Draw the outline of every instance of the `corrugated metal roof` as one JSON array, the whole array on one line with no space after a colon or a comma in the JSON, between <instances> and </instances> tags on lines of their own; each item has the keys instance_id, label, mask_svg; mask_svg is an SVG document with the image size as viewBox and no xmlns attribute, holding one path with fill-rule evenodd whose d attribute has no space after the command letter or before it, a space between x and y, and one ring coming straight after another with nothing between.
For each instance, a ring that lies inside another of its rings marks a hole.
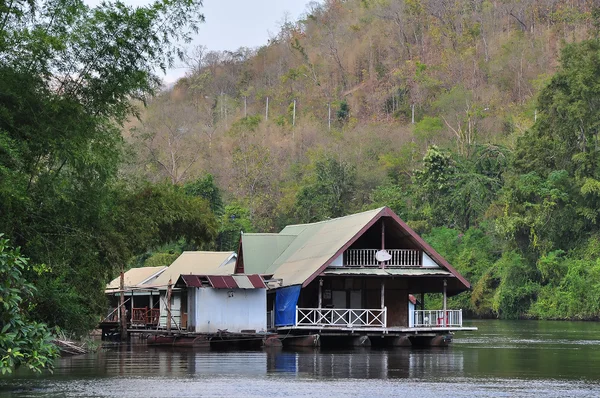
<instances>
[{"instance_id":1,"label":"corrugated metal roof","mask_svg":"<svg viewBox=\"0 0 600 398\"><path fill-rule=\"evenodd\" d=\"M233 273L235 265L234 256L235 252L217 252L195 251L185 251L150 285L158 287L166 288L170 279L173 284L177 281L180 275L227 275Z\"/></svg>"},{"instance_id":2,"label":"corrugated metal roof","mask_svg":"<svg viewBox=\"0 0 600 398\"><path fill-rule=\"evenodd\" d=\"M168 268L165 266L158 267L147 267L133 268L124 273L124 283L125 287L136 287L143 282L162 272ZM120 275L107 284L106 289L111 290L120 289Z\"/></svg>"},{"instance_id":3,"label":"corrugated metal roof","mask_svg":"<svg viewBox=\"0 0 600 398\"><path fill-rule=\"evenodd\" d=\"M180 278L184 282L187 287L194 287L198 288L203 286L203 285L200 279L200 276L196 275L181 275Z\"/></svg>"},{"instance_id":4,"label":"corrugated metal roof","mask_svg":"<svg viewBox=\"0 0 600 398\"><path fill-rule=\"evenodd\" d=\"M324 275L344 275L349 276L353 275L374 276L387 276L391 275L396 276L454 276L449 271L438 269L414 268L387 268L383 269L377 268L346 268L334 269L328 268L321 273Z\"/></svg>"},{"instance_id":5,"label":"corrugated metal roof","mask_svg":"<svg viewBox=\"0 0 600 398\"><path fill-rule=\"evenodd\" d=\"M267 288L262 278L258 275L254 274L254 275L239 274L237 275L181 275L176 284L180 285L182 281L187 287L211 287L217 289L244 289ZM206 279L209 284L203 284L201 279Z\"/></svg>"},{"instance_id":6,"label":"corrugated metal roof","mask_svg":"<svg viewBox=\"0 0 600 398\"><path fill-rule=\"evenodd\" d=\"M222 289L227 289L238 288L237 284L233 278L234 277L228 276L207 276L209 282L213 288Z\"/></svg>"}]
</instances>

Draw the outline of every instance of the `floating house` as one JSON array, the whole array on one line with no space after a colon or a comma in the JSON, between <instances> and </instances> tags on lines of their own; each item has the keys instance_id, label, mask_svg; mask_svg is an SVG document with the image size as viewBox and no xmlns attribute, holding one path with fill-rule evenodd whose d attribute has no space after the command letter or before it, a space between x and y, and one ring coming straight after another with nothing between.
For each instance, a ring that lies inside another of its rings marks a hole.
<instances>
[{"instance_id":1,"label":"floating house","mask_svg":"<svg viewBox=\"0 0 600 398\"><path fill-rule=\"evenodd\" d=\"M477 329L462 326L462 309L447 309L446 298L470 289L470 283L390 209L386 207L374 210L315 223L287 226L278 234L243 234L235 267L235 273L259 274L268 281L269 291L267 299L268 324L274 332L296 335L312 335L309 344L315 344L319 339L346 336L393 344L433 344L444 340L450 332ZM424 310L426 293L441 293L444 305L434 310ZM409 300L410 295L419 298L420 303L415 299ZM303 339L289 339L299 343Z\"/></svg>"},{"instance_id":2,"label":"floating house","mask_svg":"<svg viewBox=\"0 0 600 398\"><path fill-rule=\"evenodd\" d=\"M234 272L234 268L236 261L236 254L232 252L186 251L185 251L163 272L151 283L149 287L153 288L159 292L160 302L160 318L159 327L165 329L170 328L176 330L187 330L188 326L188 315L189 313L187 288L183 287L182 284L176 285L182 275L210 275L217 276L230 275ZM167 299L168 294L170 297L170 305L168 304ZM167 293L171 284L171 294ZM171 325L168 327L168 321Z\"/></svg>"},{"instance_id":3,"label":"floating house","mask_svg":"<svg viewBox=\"0 0 600 398\"><path fill-rule=\"evenodd\" d=\"M122 291L120 287L120 276L108 283L105 290L111 308L104 322L118 322L121 312L117 310L119 303L119 298L122 293L125 299L125 306L129 324L137 327L154 326L158 324L159 304L159 292L150 287L154 282L167 268L165 265L158 267L148 267L132 268L124 273L124 286Z\"/></svg>"},{"instance_id":4,"label":"floating house","mask_svg":"<svg viewBox=\"0 0 600 398\"><path fill-rule=\"evenodd\" d=\"M187 306L187 330L192 332L209 334L222 332L235 333L250 333L265 332L267 327L266 304L266 293L267 287L261 275L237 275L181 275L175 286L181 290L182 297L186 296Z\"/></svg>"}]
</instances>

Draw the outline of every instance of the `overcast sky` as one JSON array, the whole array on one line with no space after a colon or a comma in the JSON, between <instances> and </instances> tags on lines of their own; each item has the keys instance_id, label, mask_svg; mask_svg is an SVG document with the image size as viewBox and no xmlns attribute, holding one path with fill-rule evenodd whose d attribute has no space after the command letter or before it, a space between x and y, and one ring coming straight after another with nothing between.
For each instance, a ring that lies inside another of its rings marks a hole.
<instances>
[{"instance_id":1,"label":"overcast sky","mask_svg":"<svg viewBox=\"0 0 600 398\"><path fill-rule=\"evenodd\" d=\"M309 0L204 0L203 12L207 21L200 26L200 30L196 38L189 46L204 45L210 50L234 50L240 47L256 47L266 44L270 33L274 35L278 33L280 24L287 13L289 20L296 21L305 11ZM185 74L185 68L181 66L168 71L164 79L169 84ZM125 4L136 5L149 3L149 0L124 0ZM100 3L100 0L85 0L88 5L93 6Z\"/></svg>"}]
</instances>

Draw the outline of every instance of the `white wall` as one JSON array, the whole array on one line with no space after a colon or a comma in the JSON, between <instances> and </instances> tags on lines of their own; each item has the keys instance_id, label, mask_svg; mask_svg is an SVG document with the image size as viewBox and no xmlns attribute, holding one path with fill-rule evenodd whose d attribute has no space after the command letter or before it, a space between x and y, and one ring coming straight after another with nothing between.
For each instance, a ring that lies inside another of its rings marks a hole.
<instances>
[{"instance_id":1,"label":"white wall","mask_svg":"<svg viewBox=\"0 0 600 398\"><path fill-rule=\"evenodd\" d=\"M433 261L430 256L427 255L427 253L423 252L423 267L426 268L439 268L439 265Z\"/></svg>"},{"instance_id":2,"label":"white wall","mask_svg":"<svg viewBox=\"0 0 600 398\"><path fill-rule=\"evenodd\" d=\"M266 289L234 289L190 288L188 296L188 325L193 325L193 331L200 333L212 333L226 329L230 332L238 332L246 330L266 331Z\"/></svg>"},{"instance_id":3,"label":"white wall","mask_svg":"<svg viewBox=\"0 0 600 398\"><path fill-rule=\"evenodd\" d=\"M408 304L409 323L408 327L414 327L414 316L415 306L409 299Z\"/></svg>"},{"instance_id":4,"label":"white wall","mask_svg":"<svg viewBox=\"0 0 600 398\"><path fill-rule=\"evenodd\" d=\"M173 319L171 319L171 327L176 330L179 324L180 326L181 300L181 292L177 291L173 291L171 297L171 315ZM161 328L167 328L167 318L168 318L166 302L166 291L160 291L160 324Z\"/></svg>"}]
</instances>

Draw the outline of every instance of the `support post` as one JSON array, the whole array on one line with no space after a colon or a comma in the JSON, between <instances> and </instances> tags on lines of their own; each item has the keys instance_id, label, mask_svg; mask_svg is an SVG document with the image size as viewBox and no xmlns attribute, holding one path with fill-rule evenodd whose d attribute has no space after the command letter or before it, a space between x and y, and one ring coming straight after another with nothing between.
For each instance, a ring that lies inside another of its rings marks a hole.
<instances>
[{"instance_id":1,"label":"support post","mask_svg":"<svg viewBox=\"0 0 600 398\"><path fill-rule=\"evenodd\" d=\"M447 281L448 280L444 279L443 284L443 312L444 326L446 327L448 326L447 311Z\"/></svg>"},{"instance_id":2,"label":"support post","mask_svg":"<svg viewBox=\"0 0 600 398\"><path fill-rule=\"evenodd\" d=\"M383 219L381 219L381 250L384 250L385 248L385 225L383 221ZM380 261L380 268L385 268L385 265L383 261Z\"/></svg>"},{"instance_id":3,"label":"support post","mask_svg":"<svg viewBox=\"0 0 600 398\"><path fill-rule=\"evenodd\" d=\"M321 309L322 307L322 292L323 280L321 277L319 280L318 301L318 308Z\"/></svg>"},{"instance_id":4,"label":"support post","mask_svg":"<svg viewBox=\"0 0 600 398\"><path fill-rule=\"evenodd\" d=\"M167 294L166 298L167 302L167 323L166 328L167 326L167 332L170 333L171 331L171 305L172 285L172 281L170 278L168 283L167 290Z\"/></svg>"},{"instance_id":5,"label":"support post","mask_svg":"<svg viewBox=\"0 0 600 398\"><path fill-rule=\"evenodd\" d=\"M127 341L127 322L125 305L124 292L124 272L122 267L120 275L120 296L119 300L120 310L120 332L122 341Z\"/></svg>"},{"instance_id":6,"label":"support post","mask_svg":"<svg viewBox=\"0 0 600 398\"><path fill-rule=\"evenodd\" d=\"M134 293L132 289L131 294L131 307L130 320L133 325L134 317Z\"/></svg>"},{"instance_id":7,"label":"support post","mask_svg":"<svg viewBox=\"0 0 600 398\"><path fill-rule=\"evenodd\" d=\"M385 282L386 281L382 280L381 285L381 309L384 309L385 307Z\"/></svg>"}]
</instances>

